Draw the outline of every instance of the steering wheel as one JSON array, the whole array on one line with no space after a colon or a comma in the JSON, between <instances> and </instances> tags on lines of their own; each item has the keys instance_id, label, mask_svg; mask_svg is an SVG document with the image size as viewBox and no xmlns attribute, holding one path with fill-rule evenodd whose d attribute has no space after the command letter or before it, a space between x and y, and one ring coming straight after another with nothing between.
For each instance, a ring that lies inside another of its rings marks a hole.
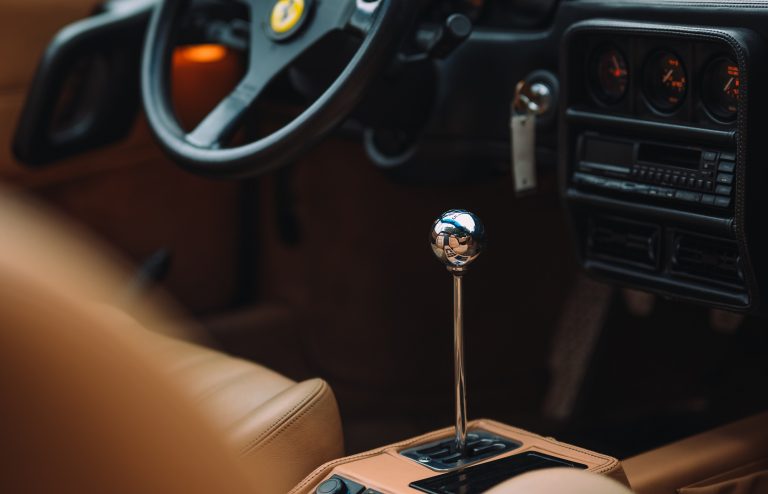
<instances>
[{"instance_id":1,"label":"steering wheel","mask_svg":"<svg viewBox=\"0 0 768 494\"><path fill-rule=\"evenodd\" d=\"M194 172L221 177L240 177L260 174L289 161L325 136L349 114L362 97L366 88L389 60L404 28L409 24L416 0L235 0L245 3L250 11L249 54L246 74L233 91L226 97L190 132L183 131L173 112L169 88L171 55L174 48L173 35L190 0L162 0L156 9L149 25L144 49L141 78L143 101L149 124L162 147L184 167ZM352 31L363 39L354 55L335 81L300 115L271 134L252 142L234 147L224 147L251 107L269 83L282 71L331 32L340 30Z\"/></svg>"}]
</instances>

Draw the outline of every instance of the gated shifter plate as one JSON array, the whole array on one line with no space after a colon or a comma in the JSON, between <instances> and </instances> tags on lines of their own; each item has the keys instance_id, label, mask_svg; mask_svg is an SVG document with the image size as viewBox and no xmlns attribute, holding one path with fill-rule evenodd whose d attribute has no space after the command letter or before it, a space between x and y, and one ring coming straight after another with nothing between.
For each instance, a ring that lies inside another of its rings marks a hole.
<instances>
[{"instance_id":1,"label":"gated shifter plate","mask_svg":"<svg viewBox=\"0 0 768 494\"><path fill-rule=\"evenodd\" d=\"M468 433L466 451L464 455L456 451L453 437L443 439L421 445L401 451L400 454L435 471L447 471L466 466L518 448L522 444L501 437L482 430L476 430Z\"/></svg>"}]
</instances>

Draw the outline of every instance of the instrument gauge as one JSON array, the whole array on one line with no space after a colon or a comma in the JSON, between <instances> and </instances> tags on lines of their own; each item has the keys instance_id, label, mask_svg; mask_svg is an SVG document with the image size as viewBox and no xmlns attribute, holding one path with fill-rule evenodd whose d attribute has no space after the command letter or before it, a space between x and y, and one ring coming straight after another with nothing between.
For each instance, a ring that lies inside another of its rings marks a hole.
<instances>
[{"instance_id":1,"label":"instrument gauge","mask_svg":"<svg viewBox=\"0 0 768 494\"><path fill-rule=\"evenodd\" d=\"M645 96L651 106L660 112L669 113L677 109L683 102L687 93L688 87L687 73L681 59L673 53L668 51L660 51L653 54L645 65L643 79Z\"/></svg>"},{"instance_id":2,"label":"instrument gauge","mask_svg":"<svg viewBox=\"0 0 768 494\"><path fill-rule=\"evenodd\" d=\"M629 74L627 62L624 56L617 48L610 46L604 46L595 52L591 65L591 85L595 96L599 101L605 104L614 104L622 100L627 91L629 80Z\"/></svg>"},{"instance_id":3,"label":"instrument gauge","mask_svg":"<svg viewBox=\"0 0 768 494\"><path fill-rule=\"evenodd\" d=\"M708 111L717 119L723 121L733 121L737 114L741 80L739 67L733 60L727 57L718 57L708 64L704 73L702 99Z\"/></svg>"}]
</instances>

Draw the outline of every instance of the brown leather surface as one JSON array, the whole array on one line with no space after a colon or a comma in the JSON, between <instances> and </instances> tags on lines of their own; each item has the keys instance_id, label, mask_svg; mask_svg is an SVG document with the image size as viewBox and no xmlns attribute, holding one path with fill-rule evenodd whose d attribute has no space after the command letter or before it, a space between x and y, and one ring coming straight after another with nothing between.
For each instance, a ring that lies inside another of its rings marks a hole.
<instances>
[{"instance_id":1,"label":"brown leather surface","mask_svg":"<svg viewBox=\"0 0 768 494\"><path fill-rule=\"evenodd\" d=\"M100 251L42 213L4 195L0 196L0 306L0 419L4 444L1 492L237 492L284 493L320 463L343 455L341 426L334 396L325 381L314 379L298 384L263 367L166 336L184 333L183 320L156 307L135 307L130 314L114 308L113 302L126 278ZM144 326L158 329L163 334L147 331Z\"/></svg>"},{"instance_id":2,"label":"brown leather surface","mask_svg":"<svg viewBox=\"0 0 768 494\"><path fill-rule=\"evenodd\" d=\"M167 370L192 398L206 416L225 434L229 444L233 445L245 462L259 492L281 494L288 491L305 476L319 465L343 455L343 436L338 408L331 388L320 378L297 383L258 364L227 356L218 352L139 329L135 335L148 349L161 367Z\"/></svg>"},{"instance_id":3,"label":"brown leather surface","mask_svg":"<svg viewBox=\"0 0 768 494\"><path fill-rule=\"evenodd\" d=\"M531 472L509 480L489 490L486 494L631 494L627 487L612 479L599 475L567 468L556 468L540 471Z\"/></svg>"},{"instance_id":4,"label":"brown leather surface","mask_svg":"<svg viewBox=\"0 0 768 494\"><path fill-rule=\"evenodd\" d=\"M746 465L678 490L679 494L759 494L768 492L768 459L764 459Z\"/></svg>"},{"instance_id":5,"label":"brown leather surface","mask_svg":"<svg viewBox=\"0 0 768 494\"><path fill-rule=\"evenodd\" d=\"M449 437L453 429L448 428L364 453L333 461L324 465L315 471L292 490L290 494L307 494L312 492L317 485L334 474L340 475L359 482L367 487L390 493L403 493L420 492L407 486L412 482L441 474L400 455L399 451L421 443L426 443L442 437ZM515 450L495 458L501 458L526 451L538 451L581 463L588 466L588 471L608 476L620 481L625 480L619 460L563 443L493 421L482 419L470 423L470 428L480 428L520 442L522 446Z\"/></svg>"},{"instance_id":6,"label":"brown leather surface","mask_svg":"<svg viewBox=\"0 0 768 494\"><path fill-rule=\"evenodd\" d=\"M73 493L168 493L255 492L247 474L221 435L192 402L133 339L117 337L123 333L106 330L115 321L104 317L94 304L84 302L78 280L32 278L9 252L6 240L0 248L0 352L0 435L4 444L0 451L0 493L46 492Z\"/></svg>"},{"instance_id":7,"label":"brown leather surface","mask_svg":"<svg viewBox=\"0 0 768 494\"><path fill-rule=\"evenodd\" d=\"M623 461L623 466L632 487L638 494L676 494L679 489L768 457L768 413L763 413L758 415L703 433L639 455Z\"/></svg>"},{"instance_id":8,"label":"brown leather surface","mask_svg":"<svg viewBox=\"0 0 768 494\"><path fill-rule=\"evenodd\" d=\"M0 143L0 177L33 183L57 181L74 174L91 173L135 164L149 158L163 160L161 151L156 147L143 127L137 129L128 141L112 146L106 152L94 153L68 161L65 168L55 167L33 173L19 165L11 155L11 142L26 93L41 55L56 32L66 25L87 16L99 2L92 0L4 0L0 6L0 58L3 62L3 69L0 73Z\"/></svg>"}]
</instances>

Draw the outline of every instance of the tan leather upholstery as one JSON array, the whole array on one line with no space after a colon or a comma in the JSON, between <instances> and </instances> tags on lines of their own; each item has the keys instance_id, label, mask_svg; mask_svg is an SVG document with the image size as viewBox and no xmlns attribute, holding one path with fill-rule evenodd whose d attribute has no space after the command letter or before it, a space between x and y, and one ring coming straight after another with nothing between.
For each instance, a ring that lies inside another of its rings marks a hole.
<instances>
[{"instance_id":1,"label":"tan leather upholstery","mask_svg":"<svg viewBox=\"0 0 768 494\"><path fill-rule=\"evenodd\" d=\"M284 494L316 467L325 462L343 456L343 437L340 418L335 398L329 385L323 379L313 379L298 383L257 364L228 356L193 344L183 342L138 328L135 335L145 343L157 361L188 393L217 427L225 433L227 438L247 464L249 471L259 479L264 479L259 492Z\"/></svg>"},{"instance_id":2,"label":"tan leather upholstery","mask_svg":"<svg viewBox=\"0 0 768 494\"><path fill-rule=\"evenodd\" d=\"M290 494L310 494L323 481L335 474L352 479L370 488L389 493L418 493L408 485L412 482L441 474L399 454L403 449L451 436L453 428L447 428L356 455L335 460L324 465L316 470L293 489ZM482 419L473 421L469 425L470 429L477 428L511 439L521 444L520 448L499 456L498 458L526 451L537 451L586 465L590 473L603 475L621 482L626 482L621 464L617 459L532 433L524 430L489 420Z\"/></svg>"},{"instance_id":3,"label":"tan leather upholstery","mask_svg":"<svg viewBox=\"0 0 768 494\"><path fill-rule=\"evenodd\" d=\"M596 474L571 469L557 468L528 473L505 482L488 491L487 494L633 494L627 488L614 480Z\"/></svg>"},{"instance_id":4,"label":"tan leather upholstery","mask_svg":"<svg viewBox=\"0 0 768 494\"><path fill-rule=\"evenodd\" d=\"M703 433L639 455L623 461L624 468L633 490L640 494L677 494L678 490L696 483L731 472L735 475L746 465L768 458L768 413L763 413L758 415Z\"/></svg>"},{"instance_id":5,"label":"tan leather upholstery","mask_svg":"<svg viewBox=\"0 0 768 494\"><path fill-rule=\"evenodd\" d=\"M109 305L121 292L126 278L96 249L72 236L69 230L28 206L2 195L0 199L0 358L0 434L2 440L0 492L239 492L284 493L319 464L343 454L340 421L334 396L325 381L315 379L298 384L263 367L167 336L185 333L178 320L166 312L147 306L128 314ZM159 329L161 333L149 332L145 326Z\"/></svg>"}]
</instances>

